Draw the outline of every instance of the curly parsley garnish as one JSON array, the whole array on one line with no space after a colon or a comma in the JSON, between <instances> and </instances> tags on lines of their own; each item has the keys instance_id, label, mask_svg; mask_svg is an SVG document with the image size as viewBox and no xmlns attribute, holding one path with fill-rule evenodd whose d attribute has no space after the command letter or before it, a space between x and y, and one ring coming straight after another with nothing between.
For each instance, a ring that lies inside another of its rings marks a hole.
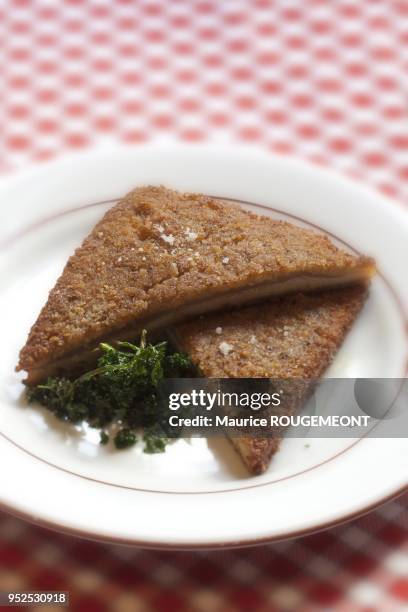
<instances>
[{"instance_id":1,"label":"curly parsley garnish","mask_svg":"<svg viewBox=\"0 0 408 612\"><path fill-rule=\"evenodd\" d=\"M112 424L117 424L119 428L114 437L114 443L117 449L129 448L137 442L137 430L143 428L144 452L151 453L163 452L168 441L168 423L160 397L159 385L164 378L179 377L191 373L191 363L187 355L169 352L166 341L155 345L146 343L146 332L143 331L139 347L129 342L118 342L115 347L105 343L100 344L101 355L98 360L96 368L73 380L55 377L49 378L42 384L27 389L27 397L29 402L37 401L48 409L60 420L76 424L86 421L90 426L100 429L100 444L108 444L109 436L104 428Z\"/></svg>"}]
</instances>

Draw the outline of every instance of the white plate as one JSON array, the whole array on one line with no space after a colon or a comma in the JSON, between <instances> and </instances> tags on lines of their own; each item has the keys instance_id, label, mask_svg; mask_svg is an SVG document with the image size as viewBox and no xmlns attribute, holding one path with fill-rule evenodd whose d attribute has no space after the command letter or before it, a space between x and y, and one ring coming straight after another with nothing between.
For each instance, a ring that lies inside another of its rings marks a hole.
<instances>
[{"instance_id":1,"label":"white plate","mask_svg":"<svg viewBox=\"0 0 408 612\"><path fill-rule=\"evenodd\" d=\"M397 377L405 375L408 351L405 318L408 301L406 266L408 259L408 221L406 211L379 194L334 173L290 158L228 148L174 146L170 148L149 147L92 153L42 166L3 182L0 191L3 212L0 233L3 255L0 267L1 306L0 311L1 362L0 431L0 503L3 508L41 524L93 538L158 547L199 547L239 545L286 538L332 525L363 512L398 493L407 486L408 439L314 440L307 449L302 439L287 439L265 475L249 479L227 441L179 440L162 455L144 455L138 447L118 453L100 446L94 431L65 426L37 407L26 407L21 398L21 378L12 371L29 329L68 256L112 202L138 184L158 184L241 200L261 206L264 214L295 217L298 222L318 226L359 251L375 256L382 274L374 282L369 301L331 368L331 376Z\"/></svg>"}]
</instances>

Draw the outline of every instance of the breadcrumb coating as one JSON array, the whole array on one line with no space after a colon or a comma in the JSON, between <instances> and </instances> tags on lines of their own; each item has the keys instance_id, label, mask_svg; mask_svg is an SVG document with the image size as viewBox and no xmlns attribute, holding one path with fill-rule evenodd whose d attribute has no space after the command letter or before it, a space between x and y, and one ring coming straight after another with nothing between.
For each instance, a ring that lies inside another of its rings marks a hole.
<instances>
[{"instance_id":1,"label":"breadcrumb coating","mask_svg":"<svg viewBox=\"0 0 408 612\"><path fill-rule=\"evenodd\" d=\"M31 372L42 368L43 374L54 361L95 347L99 342L116 333L125 337L127 328L131 327L135 338L142 326L148 328L152 320L167 313L174 317L181 316L186 305L199 304L203 300L264 282L303 274L324 276L342 275L344 271L355 270L364 278L374 266L368 258L356 257L338 248L325 236L285 222L255 215L236 206L197 194L184 194L161 187L143 187L134 190L108 211L68 261L30 333L26 344L21 351L17 369Z\"/></svg>"},{"instance_id":2,"label":"breadcrumb coating","mask_svg":"<svg viewBox=\"0 0 408 612\"><path fill-rule=\"evenodd\" d=\"M285 407L288 415L300 408L308 392L308 382L323 375L343 341L349 329L363 306L368 291L365 285L360 286L328 291L317 294L296 294L242 309L208 315L194 321L178 325L173 332L178 348L188 353L203 376L211 378L254 378L261 377L279 379L297 379L305 381L305 385L294 388L292 404ZM266 470L272 456L279 448L280 439L275 437L267 438L244 436L229 439L242 458L251 474L260 474ZM231 348L227 351L221 350L224 343Z\"/></svg>"}]
</instances>

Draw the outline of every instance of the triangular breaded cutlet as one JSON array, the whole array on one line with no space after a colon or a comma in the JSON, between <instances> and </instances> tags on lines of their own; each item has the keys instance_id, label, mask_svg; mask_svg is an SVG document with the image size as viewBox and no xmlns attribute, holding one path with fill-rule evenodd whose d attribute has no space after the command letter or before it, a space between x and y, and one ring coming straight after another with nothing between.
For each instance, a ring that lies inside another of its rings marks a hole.
<instances>
[{"instance_id":1,"label":"triangular breaded cutlet","mask_svg":"<svg viewBox=\"0 0 408 612\"><path fill-rule=\"evenodd\" d=\"M201 195L183 194L160 187L143 187L133 191L108 211L68 261L30 333L26 344L21 351L17 369L28 371L27 384L34 384L49 376L80 370L96 358L95 349L101 341L113 341L137 337L142 329L150 330L167 327L179 321L206 312L262 300L270 296L296 291L347 285L372 276L375 267L372 259L352 255L338 248L325 236L289 223L255 215L233 205Z\"/></svg>"},{"instance_id":2,"label":"triangular breaded cutlet","mask_svg":"<svg viewBox=\"0 0 408 612\"><path fill-rule=\"evenodd\" d=\"M308 385L323 375L341 344L363 305L367 295L367 286L360 285L353 287L306 295L298 294L275 299L257 306L252 306L233 311L208 315L197 320L176 326L171 332L171 337L178 348L189 354L202 376L209 378L270 378L291 381L304 381L304 385L295 401L298 405L288 406L287 410L289 414L301 408L308 394ZM251 474L260 474L266 470L273 454L278 450L281 439L277 437L264 438L251 436L229 438Z\"/></svg>"}]
</instances>

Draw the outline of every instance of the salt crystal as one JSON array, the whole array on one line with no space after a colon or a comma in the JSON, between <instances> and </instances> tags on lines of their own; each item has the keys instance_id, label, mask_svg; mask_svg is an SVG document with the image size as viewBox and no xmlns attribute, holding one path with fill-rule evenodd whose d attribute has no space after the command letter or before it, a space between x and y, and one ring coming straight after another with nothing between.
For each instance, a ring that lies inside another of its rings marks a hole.
<instances>
[{"instance_id":1,"label":"salt crystal","mask_svg":"<svg viewBox=\"0 0 408 612\"><path fill-rule=\"evenodd\" d=\"M222 327L217 327L215 330L216 334L220 335L221 333L222 335Z\"/></svg>"},{"instance_id":2,"label":"salt crystal","mask_svg":"<svg viewBox=\"0 0 408 612\"><path fill-rule=\"evenodd\" d=\"M187 228L185 231L185 234L188 241L195 241L198 236L198 234L190 229L191 228Z\"/></svg>"},{"instance_id":3,"label":"salt crystal","mask_svg":"<svg viewBox=\"0 0 408 612\"><path fill-rule=\"evenodd\" d=\"M219 349L221 353L225 356L227 356L232 350L233 352L233 346L230 344L226 342L221 342L219 346Z\"/></svg>"},{"instance_id":4,"label":"salt crystal","mask_svg":"<svg viewBox=\"0 0 408 612\"><path fill-rule=\"evenodd\" d=\"M117 261L119 264L122 260L122 257L118 257Z\"/></svg>"},{"instance_id":5,"label":"salt crystal","mask_svg":"<svg viewBox=\"0 0 408 612\"><path fill-rule=\"evenodd\" d=\"M227 264L229 263L229 257L223 257L222 262L222 263L226 265Z\"/></svg>"},{"instance_id":6,"label":"salt crystal","mask_svg":"<svg viewBox=\"0 0 408 612\"><path fill-rule=\"evenodd\" d=\"M257 341L257 339L255 335L252 335L250 339L250 343L253 344L255 344Z\"/></svg>"},{"instance_id":7,"label":"salt crystal","mask_svg":"<svg viewBox=\"0 0 408 612\"><path fill-rule=\"evenodd\" d=\"M175 237L171 234L167 235L165 234L161 234L161 236L160 236L164 242L165 242L172 245L175 241Z\"/></svg>"}]
</instances>

